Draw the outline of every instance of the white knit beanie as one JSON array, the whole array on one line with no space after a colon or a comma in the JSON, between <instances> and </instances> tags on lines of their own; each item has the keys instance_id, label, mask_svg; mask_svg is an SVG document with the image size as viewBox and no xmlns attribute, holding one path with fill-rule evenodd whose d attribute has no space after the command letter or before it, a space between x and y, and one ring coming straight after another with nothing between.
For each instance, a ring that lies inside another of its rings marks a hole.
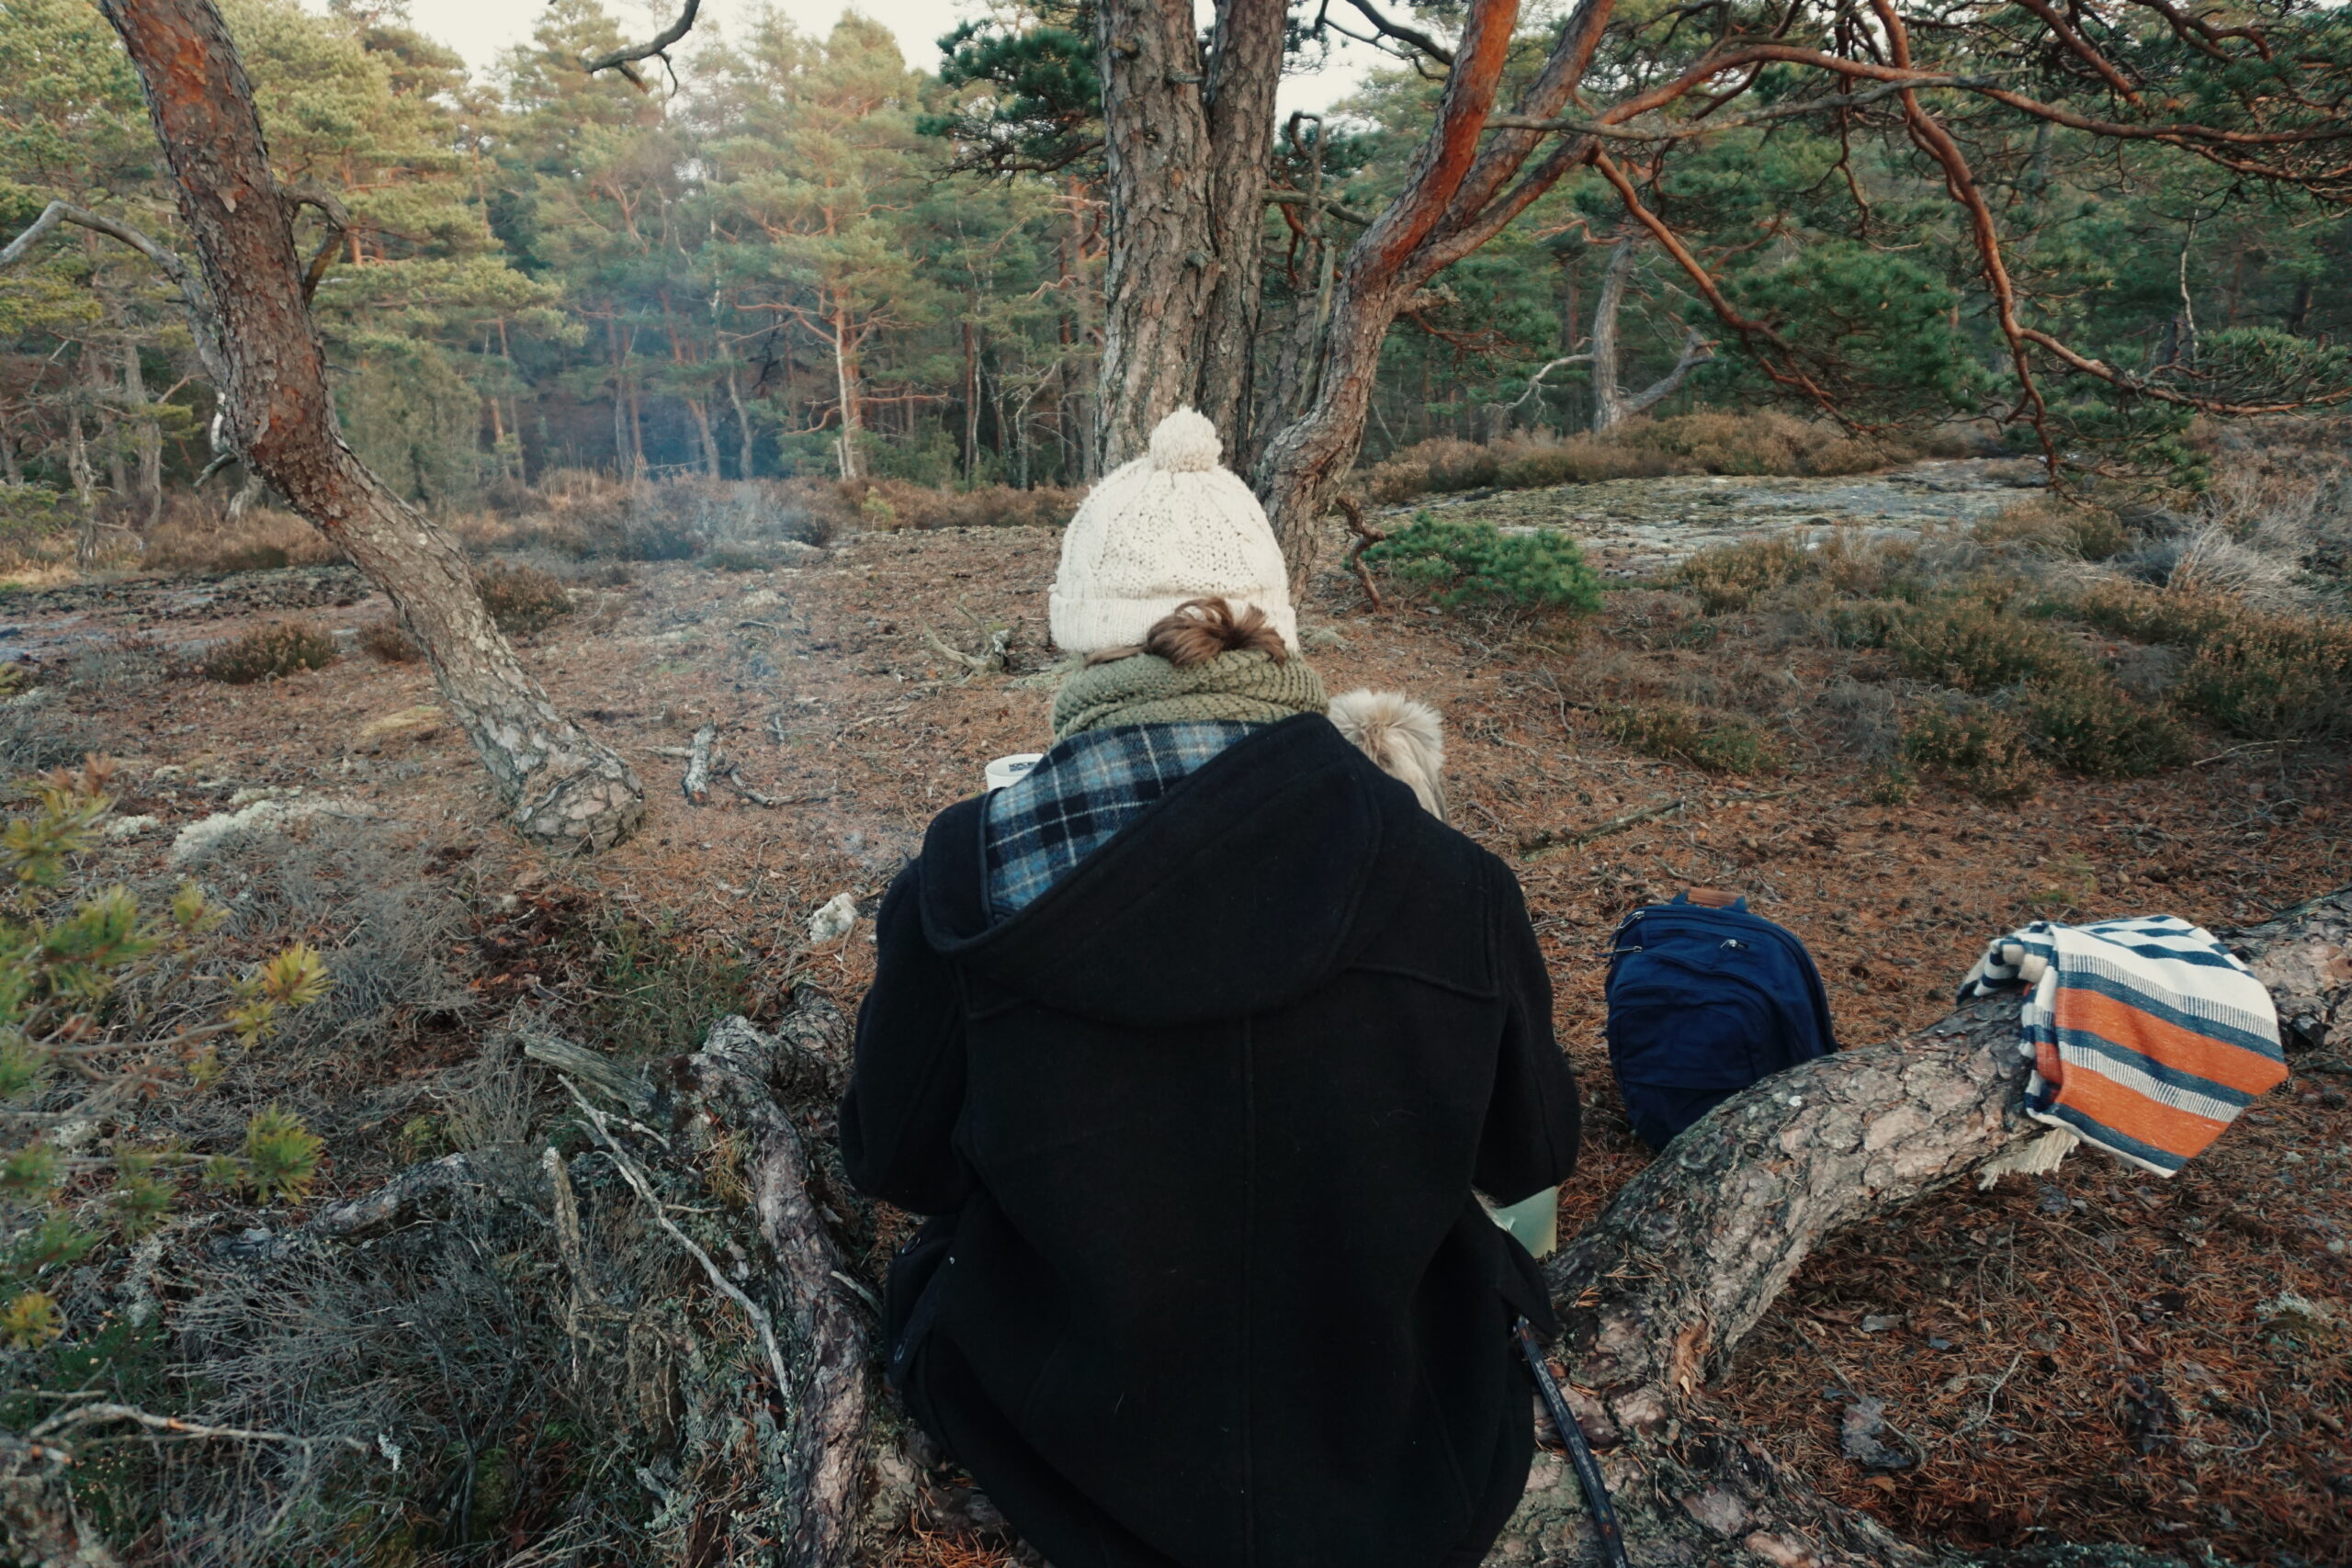
<instances>
[{"instance_id":1,"label":"white knit beanie","mask_svg":"<svg viewBox=\"0 0 2352 1568\"><path fill-rule=\"evenodd\" d=\"M1236 609L1254 604L1294 651L1299 647L1283 556L1261 506L1246 482L1219 464L1221 442L1209 419L1187 407L1167 415L1152 434L1148 453L1105 476L1090 492L1065 531L1058 571L1049 597L1053 642L1069 653L1142 644L1149 627L1187 600L1221 595Z\"/></svg>"}]
</instances>

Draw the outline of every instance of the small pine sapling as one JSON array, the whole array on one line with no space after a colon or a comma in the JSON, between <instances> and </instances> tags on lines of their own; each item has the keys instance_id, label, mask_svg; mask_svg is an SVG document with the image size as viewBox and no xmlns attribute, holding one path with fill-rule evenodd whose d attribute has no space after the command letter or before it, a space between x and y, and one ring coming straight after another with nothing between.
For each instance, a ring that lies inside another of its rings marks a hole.
<instances>
[{"instance_id":1,"label":"small pine sapling","mask_svg":"<svg viewBox=\"0 0 2352 1568\"><path fill-rule=\"evenodd\" d=\"M119 1143L105 1153L76 1154L51 1139L59 1125L102 1123L135 1096L182 1086L201 1091L219 1075L221 1042L248 1047L265 1037L284 1011L318 1001L331 983L319 952L298 942L227 983L222 1006L157 1035L126 998L198 961L201 942L225 917L195 885L184 885L160 913L150 913L128 887L76 892L64 887L74 860L93 848L110 809L111 763L92 758L80 771L59 771L36 781L0 829L0 1343L30 1348L64 1332L63 1314L42 1282L87 1254L101 1237L87 1220L127 1238L151 1232L170 1213L180 1175L201 1166L207 1176L266 1201L300 1199L315 1178L323 1145L293 1114L273 1105L253 1115L239 1150L211 1156ZM76 1201L66 1194L96 1186L103 1195Z\"/></svg>"}]
</instances>

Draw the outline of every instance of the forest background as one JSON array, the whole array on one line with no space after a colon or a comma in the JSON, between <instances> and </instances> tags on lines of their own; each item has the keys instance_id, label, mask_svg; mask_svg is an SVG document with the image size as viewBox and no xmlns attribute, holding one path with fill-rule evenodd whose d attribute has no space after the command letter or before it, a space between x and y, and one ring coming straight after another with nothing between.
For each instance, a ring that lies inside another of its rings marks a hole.
<instances>
[{"instance_id":1,"label":"forest background","mask_svg":"<svg viewBox=\"0 0 2352 1568\"><path fill-rule=\"evenodd\" d=\"M873 476L931 485L1076 485L1093 478L1104 218L1091 18L1080 11L1008 12L952 34L932 71L909 63L888 28L850 11L821 39L761 11L727 37L704 32L642 85L581 63L624 42L624 25L593 0L562 0L482 79L389 4L238 0L225 8L257 92L280 182L338 195L353 217L318 259L317 304L348 439L395 490L432 508L477 507L566 468L641 477ZM1938 427L1990 446L2008 440L1999 335L1958 212L1913 156L1840 142L1835 123L1787 123L1719 135L1661 157L1654 197L1739 304L1845 367L1848 412L1894 440ZM2325 381L2352 310L2352 221L2308 195L2038 127L1984 175L2011 234L2009 265L2056 331L2133 375L2193 382L2200 363L2262 361ZM1590 172L1568 179L1413 300L1389 338L1365 438L1368 462L1420 441L1592 427L1597 311L1620 297L1612 367L1635 389L1698 359L1656 412L1758 400L1770 388L1735 344L1691 355L1708 318L1657 248L1630 236L1611 191ZM17 530L106 513L125 544L208 466L212 402L170 287L141 256L86 230L27 259L0 297L0 470ZM0 50L0 224L16 232L60 197L172 242L177 220L132 72L101 17L79 0L13 0ZM1312 215L1375 209L1402 180L1438 89L1400 66L1318 119L1295 116L1279 139L1266 250L1271 320L1310 314L1351 231ZM2091 398L2058 427L2078 450L2120 436L2135 462L2186 463L2185 410Z\"/></svg>"}]
</instances>

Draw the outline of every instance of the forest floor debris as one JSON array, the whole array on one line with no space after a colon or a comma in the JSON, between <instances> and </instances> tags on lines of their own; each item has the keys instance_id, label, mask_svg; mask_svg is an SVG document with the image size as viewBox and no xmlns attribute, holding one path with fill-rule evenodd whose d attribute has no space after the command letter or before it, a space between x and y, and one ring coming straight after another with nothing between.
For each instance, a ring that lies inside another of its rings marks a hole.
<instances>
[{"instance_id":1,"label":"forest floor debris","mask_svg":"<svg viewBox=\"0 0 2352 1568\"><path fill-rule=\"evenodd\" d=\"M39 649L48 701L26 710L28 755L79 737L122 759L120 809L187 836L242 790L288 790L246 812L338 802L386 853L458 987L449 997L389 972L379 992L408 1023L346 1040L333 1076L303 1091L332 1151L313 1208L360 1198L426 1156L480 1084L487 1033L527 1014L628 1063L688 1050L722 1013L773 1017L795 984L853 1006L871 973L870 927L835 926L872 908L936 810L978 788L988 760L1043 746L1051 686L1044 611L1059 536L1042 528L853 535L805 564L729 570L646 562L605 614L564 616L523 643L522 655L556 702L631 758L646 781L650 818L637 840L591 863L544 863L508 838L481 769L453 726L368 724L435 703L425 666L356 657L262 685L77 681L71 672L94 640L223 635L299 606L333 629L380 621L386 606L324 568L204 585L149 578L8 597L12 646ZM1327 684L1400 689L1444 710L1455 821L1518 871L1558 985L1556 1022L1592 1107L1587 1165L1563 1194L1571 1230L1648 1160L1617 1110L1600 1036L1605 950L1617 917L1686 883L1736 887L1814 948L1846 1043L1875 1043L1939 1016L1984 939L2031 919L2171 911L2213 926L2249 921L2352 878L2352 778L2328 744L2200 747L2200 763L2135 780L2049 776L2026 802L1999 808L1934 786L1883 787L1892 654L1841 646L1769 607L1705 615L1690 594L1650 584L1615 590L1579 640L1519 622L1437 615L1408 597L1374 615L1334 546L1303 611ZM2317 1055L2171 1184L2079 1154L2052 1173L1944 1195L1908 1213L1899 1232L1849 1237L1807 1267L1715 1391L1733 1413L1832 1495L1918 1536L1991 1544L2108 1539L2279 1564L2352 1562L2352 1337L2331 1314L2352 1297L2352 1109ZM594 1466L585 1436L527 1424L457 1503L458 1533L514 1521L549 1530ZM1607 705L1674 700L1736 711L1772 739L1771 773L1706 773L1612 739ZM640 1366L728 1330L709 1303L613 1327ZM776 794L772 810L716 789L693 806L680 785L703 730ZM153 832L100 845L99 874L126 880L170 876L173 838ZM1003 629L1001 671L942 654L932 632L978 622ZM650 1302L691 1276L642 1238L628 1243ZM906 1224L892 1221L848 1238L853 1263L872 1279ZM261 877L249 885L276 921L313 892ZM934 1562L1001 1561L981 1542L946 1535ZM522 1378L516 1396L594 1375L550 1365ZM308 822L288 841L331 858L336 835ZM233 905L251 873L232 858L218 866ZM229 1088L250 1098L284 1090L274 1072ZM482 1235L512 1224L483 1196ZM605 1226L643 1227L608 1204Z\"/></svg>"}]
</instances>

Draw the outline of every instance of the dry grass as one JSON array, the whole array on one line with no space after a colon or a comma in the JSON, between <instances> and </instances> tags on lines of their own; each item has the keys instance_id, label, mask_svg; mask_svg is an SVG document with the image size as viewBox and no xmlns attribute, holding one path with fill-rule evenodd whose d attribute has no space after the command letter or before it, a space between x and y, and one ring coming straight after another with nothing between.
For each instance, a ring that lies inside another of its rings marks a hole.
<instances>
[{"instance_id":1,"label":"dry grass","mask_svg":"<svg viewBox=\"0 0 2352 1568\"><path fill-rule=\"evenodd\" d=\"M820 546L852 531L1006 526L1054 526L1066 522L1081 496L1080 491L984 486L967 491L926 487L888 479L841 482L814 479L739 481L686 479L632 484L590 470L557 470L528 492L503 492L495 510L458 517L453 524L473 550L542 549L574 558L632 560L689 560L718 552L746 560L778 541Z\"/></svg>"},{"instance_id":2,"label":"dry grass","mask_svg":"<svg viewBox=\"0 0 2352 1568\"><path fill-rule=\"evenodd\" d=\"M137 562L142 569L175 572L211 573L327 564L344 559L342 552L309 524L293 513L258 506L237 518L226 518L212 507L188 498L176 498L161 523L146 536L145 548Z\"/></svg>"},{"instance_id":3,"label":"dry grass","mask_svg":"<svg viewBox=\"0 0 2352 1568\"><path fill-rule=\"evenodd\" d=\"M1767 410L1746 413L1707 412L1631 423L1607 435L1517 436L1489 445L1442 437L1406 447L1358 475L1355 482L1368 501L1393 505L1423 494L1487 488L1527 489L1607 479L1682 474L1823 476L1869 472L1920 455L1913 448L1876 445L1853 438L1835 426Z\"/></svg>"}]
</instances>

